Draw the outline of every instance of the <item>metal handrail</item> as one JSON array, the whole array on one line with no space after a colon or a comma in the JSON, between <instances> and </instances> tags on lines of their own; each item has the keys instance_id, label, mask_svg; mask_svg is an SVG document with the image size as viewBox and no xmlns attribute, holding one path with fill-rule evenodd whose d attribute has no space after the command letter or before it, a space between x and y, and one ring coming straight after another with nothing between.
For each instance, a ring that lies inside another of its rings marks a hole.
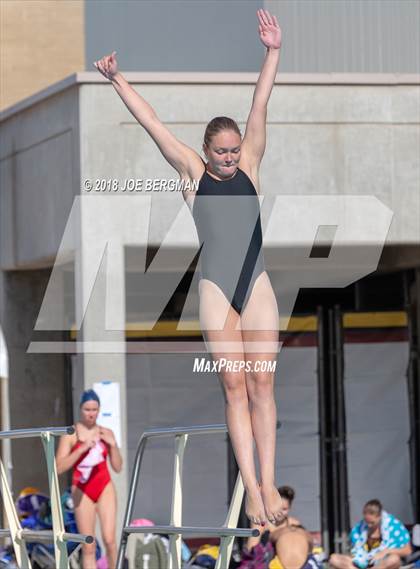
<instances>
[{"instance_id":1,"label":"metal handrail","mask_svg":"<svg viewBox=\"0 0 420 569\"><path fill-rule=\"evenodd\" d=\"M21 438L30 438L36 436L40 436L44 433L49 433L54 436L60 436L64 434L74 434L75 429L72 425L67 427L53 427L42 429L35 429L30 428L26 429L19 429L7 431L0 431L0 439Z\"/></svg>"},{"instance_id":2,"label":"metal handrail","mask_svg":"<svg viewBox=\"0 0 420 569\"><path fill-rule=\"evenodd\" d=\"M163 436L174 435L174 436L179 435L189 434L193 435L198 434L206 434L227 433L227 426L224 424L216 424L212 425L201 425L185 427L170 427L162 429L158 428L152 428L145 431L144 432L141 438L147 438Z\"/></svg>"},{"instance_id":3,"label":"metal handrail","mask_svg":"<svg viewBox=\"0 0 420 569\"><path fill-rule=\"evenodd\" d=\"M183 455L188 435L226 433L228 429L226 424L215 424L184 427L162 428L154 428L147 430L142 434L138 443L131 478L130 487L121 535L117 561L117 569L122 569L129 535L137 533L147 533L166 534L170 536L169 569L181 569L181 535L197 535L221 538L219 553L215 569L224 569L228 566L235 537L250 537L259 535L259 530L236 528L240 510L244 489L240 472L238 475L229 510L224 526L219 528L199 527L182 527L181 523L182 505L182 475ZM138 484L139 472L147 442L149 438L175 436L175 457L174 480L172 498L172 506L171 525L166 526L132 527L130 525Z\"/></svg>"},{"instance_id":4,"label":"metal handrail","mask_svg":"<svg viewBox=\"0 0 420 569\"><path fill-rule=\"evenodd\" d=\"M31 564L26 547L26 542L41 541L53 542L56 566L65 569L69 568L66 542L71 541L89 544L94 542L93 536L65 532L61 504L57 472L55 460L54 437L66 434L72 434L76 431L72 425L65 427L53 427L26 429L19 429L8 431L0 431L0 439L30 438L40 436L43 444L44 450L46 456L50 494L52 521L53 530L31 530L22 528L2 461L0 459L0 473L2 494L6 515L10 528L0 529L0 536L11 536L18 567L22 569L31 569Z\"/></svg>"},{"instance_id":5,"label":"metal handrail","mask_svg":"<svg viewBox=\"0 0 420 569\"><path fill-rule=\"evenodd\" d=\"M219 537L223 536L246 537L254 536L255 537L259 535L259 530L255 529L228 528L226 527L192 527L182 526L178 527L172 526L146 526L136 527L128 526L123 528L122 530L128 534L135 533L150 533L166 535L171 533L187 535L197 537Z\"/></svg>"},{"instance_id":6,"label":"metal handrail","mask_svg":"<svg viewBox=\"0 0 420 569\"><path fill-rule=\"evenodd\" d=\"M54 541L55 537L53 530L36 530L22 529L19 535L19 537L29 543L38 541L42 541L51 543ZM81 534L68 533L64 532L62 537L64 541L72 541L80 543L92 544L94 540L93 536ZM0 529L0 537L11 537L11 533L10 529Z\"/></svg>"}]
</instances>

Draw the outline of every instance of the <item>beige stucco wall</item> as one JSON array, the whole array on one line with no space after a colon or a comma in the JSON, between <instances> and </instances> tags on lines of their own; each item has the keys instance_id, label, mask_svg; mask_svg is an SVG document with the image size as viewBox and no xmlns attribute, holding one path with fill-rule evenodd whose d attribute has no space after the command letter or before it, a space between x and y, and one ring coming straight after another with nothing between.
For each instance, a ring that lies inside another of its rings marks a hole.
<instances>
[{"instance_id":1,"label":"beige stucco wall","mask_svg":"<svg viewBox=\"0 0 420 569\"><path fill-rule=\"evenodd\" d=\"M1 0L0 5L0 109L3 109L65 77L74 72L83 70L85 66L84 19L84 0Z\"/></svg>"}]
</instances>

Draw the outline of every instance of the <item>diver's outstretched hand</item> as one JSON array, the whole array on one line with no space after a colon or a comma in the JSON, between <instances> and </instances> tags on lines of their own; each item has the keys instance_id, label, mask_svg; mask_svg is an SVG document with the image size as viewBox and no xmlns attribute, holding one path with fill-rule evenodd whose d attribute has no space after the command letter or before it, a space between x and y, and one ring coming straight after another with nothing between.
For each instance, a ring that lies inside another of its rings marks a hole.
<instances>
[{"instance_id":1,"label":"diver's outstretched hand","mask_svg":"<svg viewBox=\"0 0 420 569\"><path fill-rule=\"evenodd\" d=\"M103 57L99 60L94 62L95 67L108 79L111 80L115 76L118 71L117 62L115 55L117 51L113 51L111 54Z\"/></svg>"},{"instance_id":2,"label":"diver's outstretched hand","mask_svg":"<svg viewBox=\"0 0 420 569\"><path fill-rule=\"evenodd\" d=\"M281 30L278 23L275 15L271 15L268 11L260 8L257 12L259 23L259 30L260 38L265 47L270 48L279 49L281 45Z\"/></svg>"}]
</instances>

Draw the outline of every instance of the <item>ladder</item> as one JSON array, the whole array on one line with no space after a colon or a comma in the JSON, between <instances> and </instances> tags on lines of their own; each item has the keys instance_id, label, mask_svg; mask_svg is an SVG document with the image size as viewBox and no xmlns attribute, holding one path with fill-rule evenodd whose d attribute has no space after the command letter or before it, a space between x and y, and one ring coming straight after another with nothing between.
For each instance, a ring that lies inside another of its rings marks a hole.
<instances>
[{"instance_id":1,"label":"ladder","mask_svg":"<svg viewBox=\"0 0 420 569\"><path fill-rule=\"evenodd\" d=\"M214 425L204 425L146 430L142 435L138 444L132 472L128 498L123 523L117 561L117 569L123 569L128 538L130 534L143 533L166 534L170 536L169 545L169 569L181 569L181 540L183 536L221 537L218 559L217 558L215 569L226 569L229 564L235 537L243 537L258 536L260 532L256 529L246 529L236 528L244 491L244 487L240 473L237 478L230 505L224 525L220 527L182 527L182 477L184 452L189 435L227 433L227 427L224 423ZM148 440L158 437L174 437L174 468L170 526L150 526L134 527L130 526L137 489L141 463Z\"/></svg>"}]
</instances>

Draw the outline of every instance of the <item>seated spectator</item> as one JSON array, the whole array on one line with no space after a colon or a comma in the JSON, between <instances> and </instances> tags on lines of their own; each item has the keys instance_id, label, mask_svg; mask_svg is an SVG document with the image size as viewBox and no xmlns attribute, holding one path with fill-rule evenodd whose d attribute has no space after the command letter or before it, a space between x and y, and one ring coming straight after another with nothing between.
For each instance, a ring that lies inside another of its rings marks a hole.
<instances>
[{"instance_id":1,"label":"seated spectator","mask_svg":"<svg viewBox=\"0 0 420 569\"><path fill-rule=\"evenodd\" d=\"M367 502L363 509L363 519L354 526L350 533L351 549L351 556L336 554L331 555L329 562L334 569L354 569L354 566L364 569L374 566L381 569L398 569L401 565L401 559L412 552L409 533L403 524L395 517L384 510L379 500L374 499Z\"/></svg>"},{"instance_id":2,"label":"seated spectator","mask_svg":"<svg viewBox=\"0 0 420 569\"><path fill-rule=\"evenodd\" d=\"M274 524L268 522L263 526L251 523L251 529L257 528L260 532L260 537L250 537L247 541L246 547L249 551L260 542L261 536L265 531L269 531L270 535L270 541L274 542L273 533L290 525L294 525L299 526L301 521L289 515L295 495L294 489L289 486L280 486L278 491L282 499L282 513L284 517L280 523Z\"/></svg>"},{"instance_id":3,"label":"seated spectator","mask_svg":"<svg viewBox=\"0 0 420 569\"><path fill-rule=\"evenodd\" d=\"M269 565L269 569L318 569L318 564L312 553L313 547L313 542L312 537L308 531L301 525L288 525L273 532L273 536L275 547L276 557Z\"/></svg>"},{"instance_id":4,"label":"seated spectator","mask_svg":"<svg viewBox=\"0 0 420 569\"><path fill-rule=\"evenodd\" d=\"M315 560L312 556L313 545L311 536L301 524L299 520L289 515L296 492L288 485L277 488L282 499L282 512L284 519L275 525L268 522L265 526L251 524L251 528L257 528L261 535L257 537L250 537L247 542L240 569L256 566L255 562L261 559L265 566L271 569L316 569L317 565Z\"/></svg>"}]
</instances>

